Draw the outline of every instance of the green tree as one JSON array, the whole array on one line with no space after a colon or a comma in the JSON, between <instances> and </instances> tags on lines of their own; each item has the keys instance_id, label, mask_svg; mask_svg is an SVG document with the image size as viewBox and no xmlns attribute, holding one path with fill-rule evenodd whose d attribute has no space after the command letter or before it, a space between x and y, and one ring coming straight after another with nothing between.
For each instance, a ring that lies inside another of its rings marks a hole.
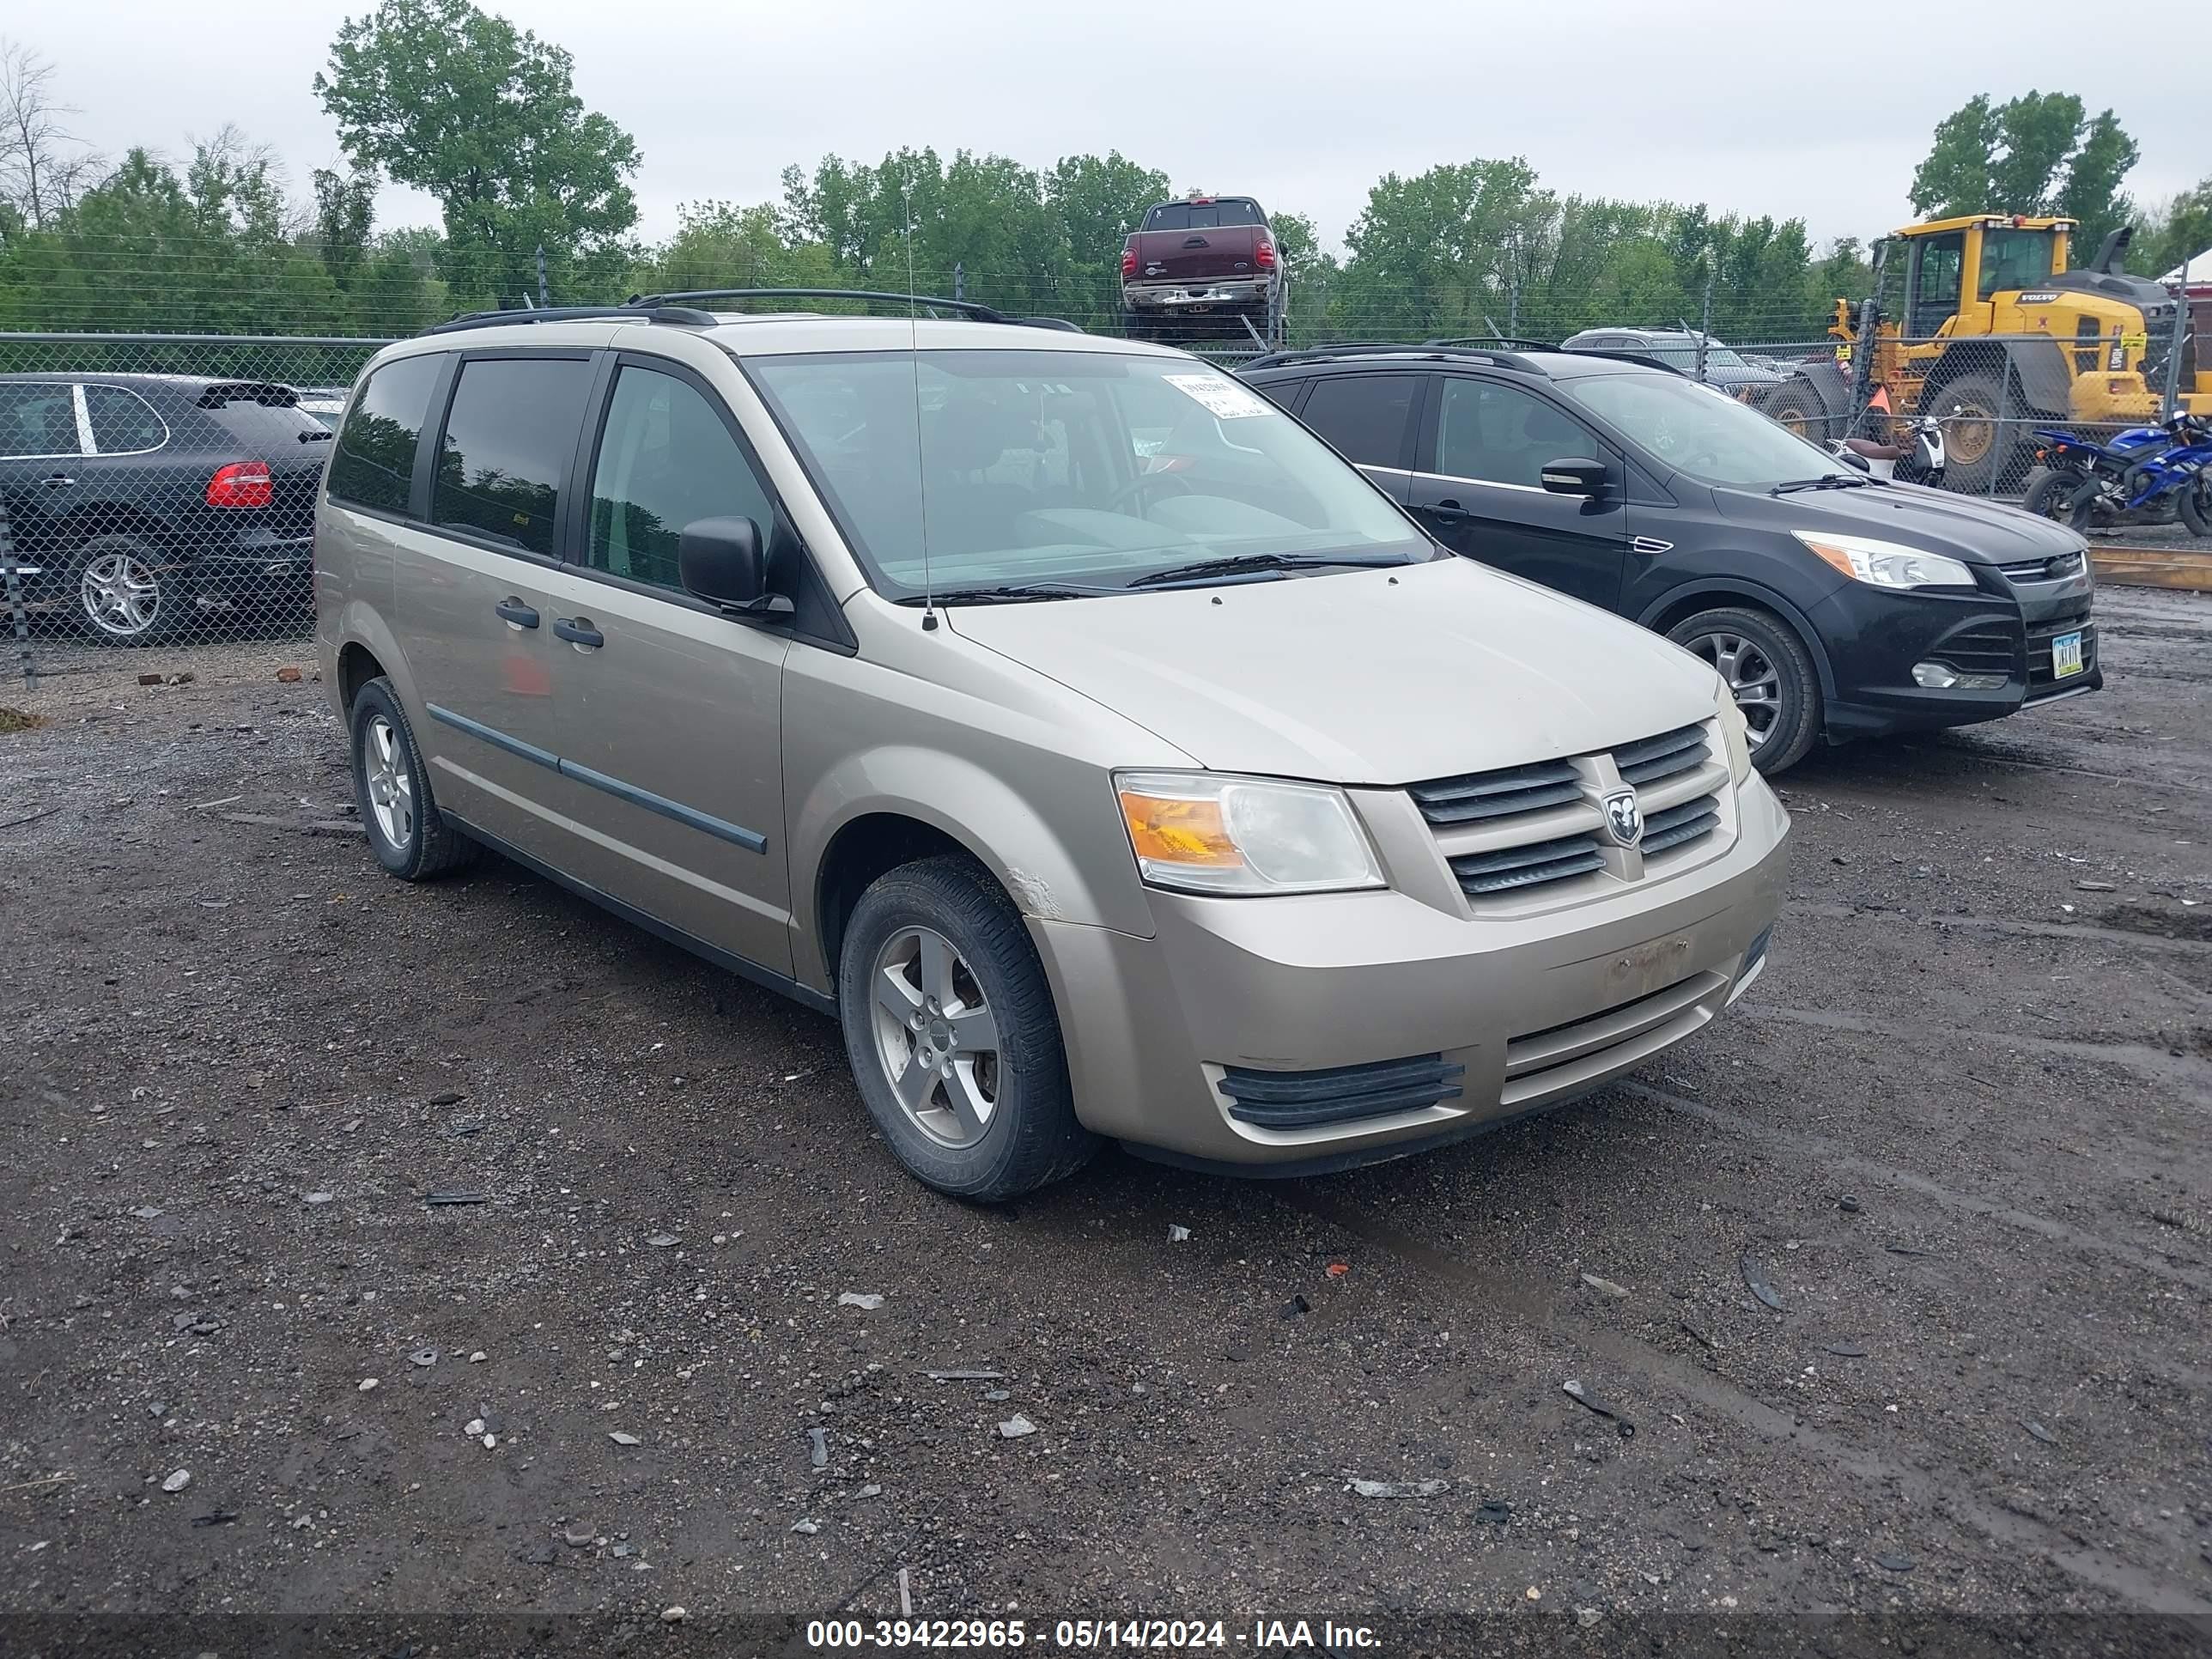
<instances>
[{"instance_id":1,"label":"green tree","mask_svg":"<svg viewBox=\"0 0 2212 1659\"><path fill-rule=\"evenodd\" d=\"M2085 257L2110 229L2124 222L2130 205L2119 188L2138 158L2137 148L2110 110L2086 118L2081 99L2073 94L2031 91L2001 105L1979 94L1937 124L1930 152L1914 173L1909 196L1915 211L1927 218L1987 212L2056 215L2076 218Z\"/></svg>"},{"instance_id":2,"label":"green tree","mask_svg":"<svg viewBox=\"0 0 2212 1659\"><path fill-rule=\"evenodd\" d=\"M1069 315L1109 319L1119 313L1120 252L1127 234L1137 228L1146 209L1170 195L1170 175L1129 161L1116 151L1102 157L1087 155L1060 158L1042 179L1044 199L1066 255L1065 294ZM1275 219L1280 240L1282 217Z\"/></svg>"},{"instance_id":3,"label":"green tree","mask_svg":"<svg viewBox=\"0 0 2212 1659\"><path fill-rule=\"evenodd\" d=\"M2195 185L2147 215L2130 252L2129 268L2140 274L2160 277L2212 248L2212 175Z\"/></svg>"},{"instance_id":4,"label":"green tree","mask_svg":"<svg viewBox=\"0 0 2212 1659\"><path fill-rule=\"evenodd\" d=\"M534 292L536 250L543 246L560 297L595 297L618 285L634 255L625 240L638 215L629 182L641 161L632 137L605 115L586 110L573 88L573 61L568 52L463 0L384 0L371 15L344 22L333 42L329 66L313 83L355 164L428 191L440 202L447 236L440 267L455 293L484 301Z\"/></svg>"},{"instance_id":5,"label":"green tree","mask_svg":"<svg viewBox=\"0 0 2212 1659\"><path fill-rule=\"evenodd\" d=\"M1536 189L1536 175L1522 159L1443 165L1409 179L1389 173L1371 186L1366 205L1345 235L1349 258L1330 307L1333 322L1346 332L1375 337L1421 337L1425 335L1481 332L1486 315L1502 314L1526 249L1538 242L1556 209L1551 198Z\"/></svg>"}]
</instances>

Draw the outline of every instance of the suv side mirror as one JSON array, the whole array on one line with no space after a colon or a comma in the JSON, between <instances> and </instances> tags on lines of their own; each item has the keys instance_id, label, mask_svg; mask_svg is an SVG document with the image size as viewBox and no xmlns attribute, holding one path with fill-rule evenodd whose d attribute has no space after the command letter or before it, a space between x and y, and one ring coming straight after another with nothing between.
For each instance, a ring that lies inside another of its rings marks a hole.
<instances>
[{"instance_id":1,"label":"suv side mirror","mask_svg":"<svg viewBox=\"0 0 2212 1659\"><path fill-rule=\"evenodd\" d=\"M1543 489L1550 493L1595 499L1602 494L1608 481L1608 468L1603 461L1585 458L1570 457L1549 460L1542 465L1539 475Z\"/></svg>"},{"instance_id":2,"label":"suv side mirror","mask_svg":"<svg viewBox=\"0 0 2212 1659\"><path fill-rule=\"evenodd\" d=\"M759 526L748 518L720 517L696 520L682 528L678 544L678 568L684 588L696 597L728 609L757 612L787 612L791 602L767 591L766 558Z\"/></svg>"}]
</instances>

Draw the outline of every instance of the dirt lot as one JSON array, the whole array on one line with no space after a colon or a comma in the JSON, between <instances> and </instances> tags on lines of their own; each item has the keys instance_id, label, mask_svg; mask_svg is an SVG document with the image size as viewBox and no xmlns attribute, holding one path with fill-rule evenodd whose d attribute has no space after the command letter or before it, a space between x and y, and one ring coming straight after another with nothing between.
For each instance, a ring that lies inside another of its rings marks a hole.
<instances>
[{"instance_id":1,"label":"dirt lot","mask_svg":"<svg viewBox=\"0 0 2212 1659\"><path fill-rule=\"evenodd\" d=\"M1018 1209L981 1212L917 1188L868 1131L831 1024L681 956L502 863L418 890L385 879L341 817L343 744L317 684L278 683L282 645L105 659L6 702L46 722L0 737L0 985L8 1034L0 1080L0 1613L602 1610L642 1631L670 1607L896 1613L900 1567L922 1615L1589 1611L1597 1622L1718 1611L2212 1612L2212 600L2108 589L2100 598L2109 690L1990 728L1817 756L1790 779L1794 878L1772 967L1737 1017L1587 1103L1444 1154L1331 1179L1262 1185L1194 1177L1116 1154ZM1429 1497L1362 1498L1350 1480L1442 1482ZM191 684L137 687L146 668L192 669Z\"/></svg>"}]
</instances>

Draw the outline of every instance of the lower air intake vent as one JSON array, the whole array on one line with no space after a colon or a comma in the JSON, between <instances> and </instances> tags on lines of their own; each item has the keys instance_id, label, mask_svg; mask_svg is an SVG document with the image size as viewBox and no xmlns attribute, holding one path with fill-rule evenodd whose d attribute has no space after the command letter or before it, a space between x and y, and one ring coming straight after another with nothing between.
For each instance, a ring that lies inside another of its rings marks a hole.
<instances>
[{"instance_id":1,"label":"lower air intake vent","mask_svg":"<svg viewBox=\"0 0 2212 1659\"><path fill-rule=\"evenodd\" d=\"M1285 1129L1359 1120L1425 1109L1461 1095L1464 1067L1434 1054L1395 1060L1300 1072L1271 1072L1226 1066L1220 1085L1231 1117L1258 1127Z\"/></svg>"}]
</instances>

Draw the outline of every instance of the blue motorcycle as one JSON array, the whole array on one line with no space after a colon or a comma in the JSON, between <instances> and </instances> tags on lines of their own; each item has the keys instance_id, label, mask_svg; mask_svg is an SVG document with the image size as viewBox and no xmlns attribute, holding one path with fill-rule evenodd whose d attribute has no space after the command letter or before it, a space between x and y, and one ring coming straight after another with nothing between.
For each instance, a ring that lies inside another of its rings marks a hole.
<instances>
[{"instance_id":1,"label":"blue motorcycle","mask_svg":"<svg viewBox=\"0 0 2212 1659\"><path fill-rule=\"evenodd\" d=\"M2163 424L2128 429L2101 445L2070 432L2050 429L2034 432L2038 465L2028 476L2023 507L2081 532L2131 520L2158 522L2176 513L2195 536L2212 537L2212 428L2197 416L2179 413Z\"/></svg>"}]
</instances>

